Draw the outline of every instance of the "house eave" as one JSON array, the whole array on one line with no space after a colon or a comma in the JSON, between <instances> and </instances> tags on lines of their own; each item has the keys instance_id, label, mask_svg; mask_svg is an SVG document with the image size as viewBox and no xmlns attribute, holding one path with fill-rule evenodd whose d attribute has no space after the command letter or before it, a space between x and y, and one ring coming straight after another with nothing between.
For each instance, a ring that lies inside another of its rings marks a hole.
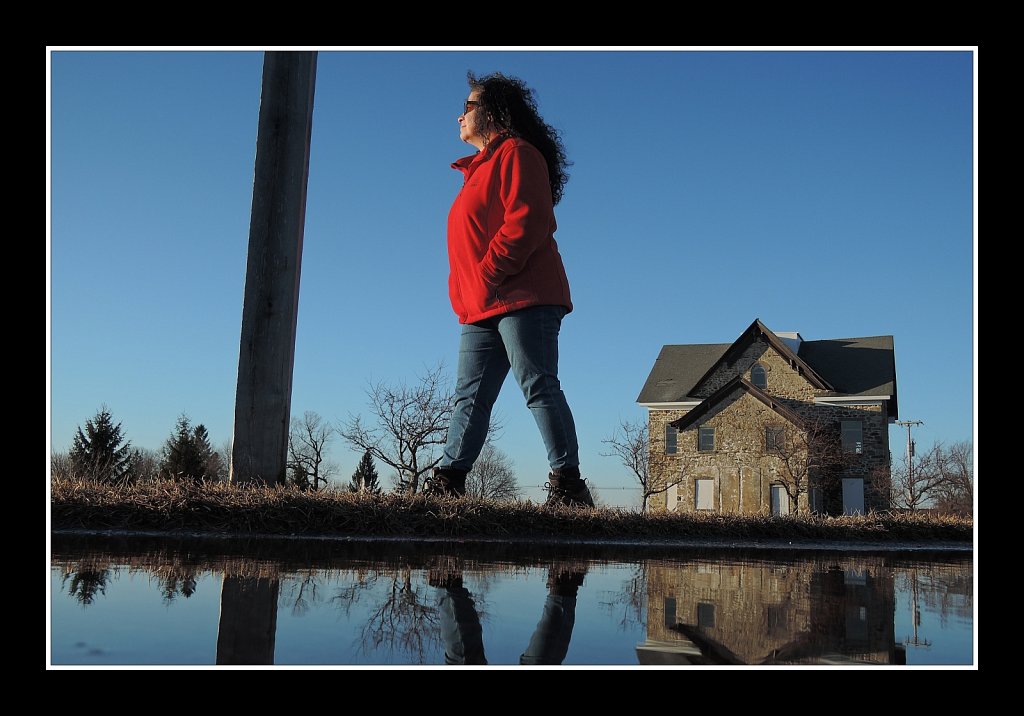
<instances>
[{"instance_id":1,"label":"house eave","mask_svg":"<svg viewBox=\"0 0 1024 716\"><path fill-rule=\"evenodd\" d=\"M891 399L892 395L859 395L855 396L835 396L815 397L813 403L825 404L848 405L873 405L883 403Z\"/></svg>"},{"instance_id":2,"label":"house eave","mask_svg":"<svg viewBox=\"0 0 1024 716\"><path fill-rule=\"evenodd\" d=\"M684 402L668 402L646 403L637 403L642 407L652 410L667 410L690 409L699 405L701 401L688 401Z\"/></svg>"}]
</instances>

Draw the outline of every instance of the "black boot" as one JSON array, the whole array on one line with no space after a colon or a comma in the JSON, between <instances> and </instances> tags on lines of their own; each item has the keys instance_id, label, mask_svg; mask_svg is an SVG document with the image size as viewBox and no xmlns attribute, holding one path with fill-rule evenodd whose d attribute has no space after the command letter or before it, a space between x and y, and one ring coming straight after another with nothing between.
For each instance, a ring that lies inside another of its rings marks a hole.
<instances>
[{"instance_id":1,"label":"black boot","mask_svg":"<svg viewBox=\"0 0 1024 716\"><path fill-rule=\"evenodd\" d=\"M439 467L434 469L433 474L425 480L422 494L435 497L464 497L467 471L446 467Z\"/></svg>"},{"instance_id":2,"label":"black boot","mask_svg":"<svg viewBox=\"0 0 1024 716\"><path fill-rule=\"evenodd\" d=\"M581 478L578 467L567 467L559 469L555 469L550 473L546 487L549 491L545 506L550 507L563 506L594 507L594 503L588 487L585 480Z\"/></svg>"}]
</instances>

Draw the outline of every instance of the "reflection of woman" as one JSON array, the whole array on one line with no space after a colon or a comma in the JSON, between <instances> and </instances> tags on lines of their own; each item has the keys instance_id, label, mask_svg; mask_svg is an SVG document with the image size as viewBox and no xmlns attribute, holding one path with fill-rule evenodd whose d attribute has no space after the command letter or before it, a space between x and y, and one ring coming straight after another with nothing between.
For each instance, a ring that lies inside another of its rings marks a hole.
<instances>
[{"instance_id":1,"label":"reflection of woman","mask_svg":"<svg viewBox=\"0 0 1024 716\"><path fill-rule=\"evenodd\" d=\"M538 114L532 91L520 80L495 74L479 78L469 74L470 94L458 119L461 139L480 151L451 165L463 173L466 180L452 207L448 218L449 290L452 305L462 325L455 402L443 457L424 491L439 496L463 496L466 477L480 453L487 434L492 407L510 369L523 392L547 448L550 467L547 505L594 505L588 487L580 475L575 423L557 377L558 337L562 318L572 309L567 278L554 237L556 226L553 209L567 180L564 148L556 133Z\"/></svg>"},{"instance_id":2,"label":"reflection of woman","mask_svg":"<svg viewBox=\"0 0 1024 716\"><path fill-rule=\"evenodd\" d=\"M566 657L574 628L578 590L583 584L587 570L585 566L553 567L549 570L547 584L548 592L541 617L519 661L520 665L561 665ZM438 606L442 638L445 644L445 663L451 665L487 665L483 641L482 628L472 595L464 586L461 569L451 571L431 570L428 579L430 585L443 590Z\"/></svg>"}]
</instances>

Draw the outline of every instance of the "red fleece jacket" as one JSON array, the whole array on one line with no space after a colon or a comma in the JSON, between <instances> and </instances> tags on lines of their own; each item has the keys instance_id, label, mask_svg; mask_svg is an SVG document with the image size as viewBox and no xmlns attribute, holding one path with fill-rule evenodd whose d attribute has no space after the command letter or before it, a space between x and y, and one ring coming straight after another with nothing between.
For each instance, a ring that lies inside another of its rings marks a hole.
<instances>
[{"instance_id":1,"label":"red fleece jacket","mask_svg":"<svg viewBox=\"0 0 1024 716\"><path fill-rule=\"evenodd\" d=\"M484 151L458 160L451 165L464 173L465 184L455 199L448 217L449 290L452 306L461 323L471 323L534 305L561 305L572 311L568 281L554 237L556 226L546 160L536 148L522 139L507 138L491 151Z\"/></svg>"}]
</instances>

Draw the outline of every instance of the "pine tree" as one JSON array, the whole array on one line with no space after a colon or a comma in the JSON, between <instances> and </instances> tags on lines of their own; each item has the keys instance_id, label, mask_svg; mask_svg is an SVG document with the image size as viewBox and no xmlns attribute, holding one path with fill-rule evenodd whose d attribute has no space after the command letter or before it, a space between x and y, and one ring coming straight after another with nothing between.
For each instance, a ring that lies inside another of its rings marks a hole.
<instances>
[{"instance_id":1,"label":"pine tree","mask_svg":"<svg viewBox=\"0 0 1024 716\"><path fill-rule=\"evenodd\" d=\"M379 482L379 476L376 470L371 452L368 449L364 454L351 478L351 483L348 488L352 492L357 492L364 491L378 494L382 491Z\"/></svg>"},{"instance_id":2,"label":"pine tree","mask_svg":"<svg viewBox=\"0 0 1024 716\"><path fill-rule=\"evenodd\" d=\"M120 422L115 426L112 417L106 406L102 406L95 416L86 422L84 432L80 426L75 436L69 456L75 475L106 482L122 481L130 471L132 460L132 454L130 443L124 440Z\"/></svg>"},{"instance_id":3,"label":"pine tree","mask_svg":"<svg viewBox=\"0 0 1024 716\"><path fill-rule=\"evenodd\" d=\"M189 479L198 480L217 479L217 466L220 456L211 448L208 432L204 425L200 424L193 428L188 417L184 414L178 418L175 429L163 447L160 476L165 479Z\"/></svg>"}]
</instances>

